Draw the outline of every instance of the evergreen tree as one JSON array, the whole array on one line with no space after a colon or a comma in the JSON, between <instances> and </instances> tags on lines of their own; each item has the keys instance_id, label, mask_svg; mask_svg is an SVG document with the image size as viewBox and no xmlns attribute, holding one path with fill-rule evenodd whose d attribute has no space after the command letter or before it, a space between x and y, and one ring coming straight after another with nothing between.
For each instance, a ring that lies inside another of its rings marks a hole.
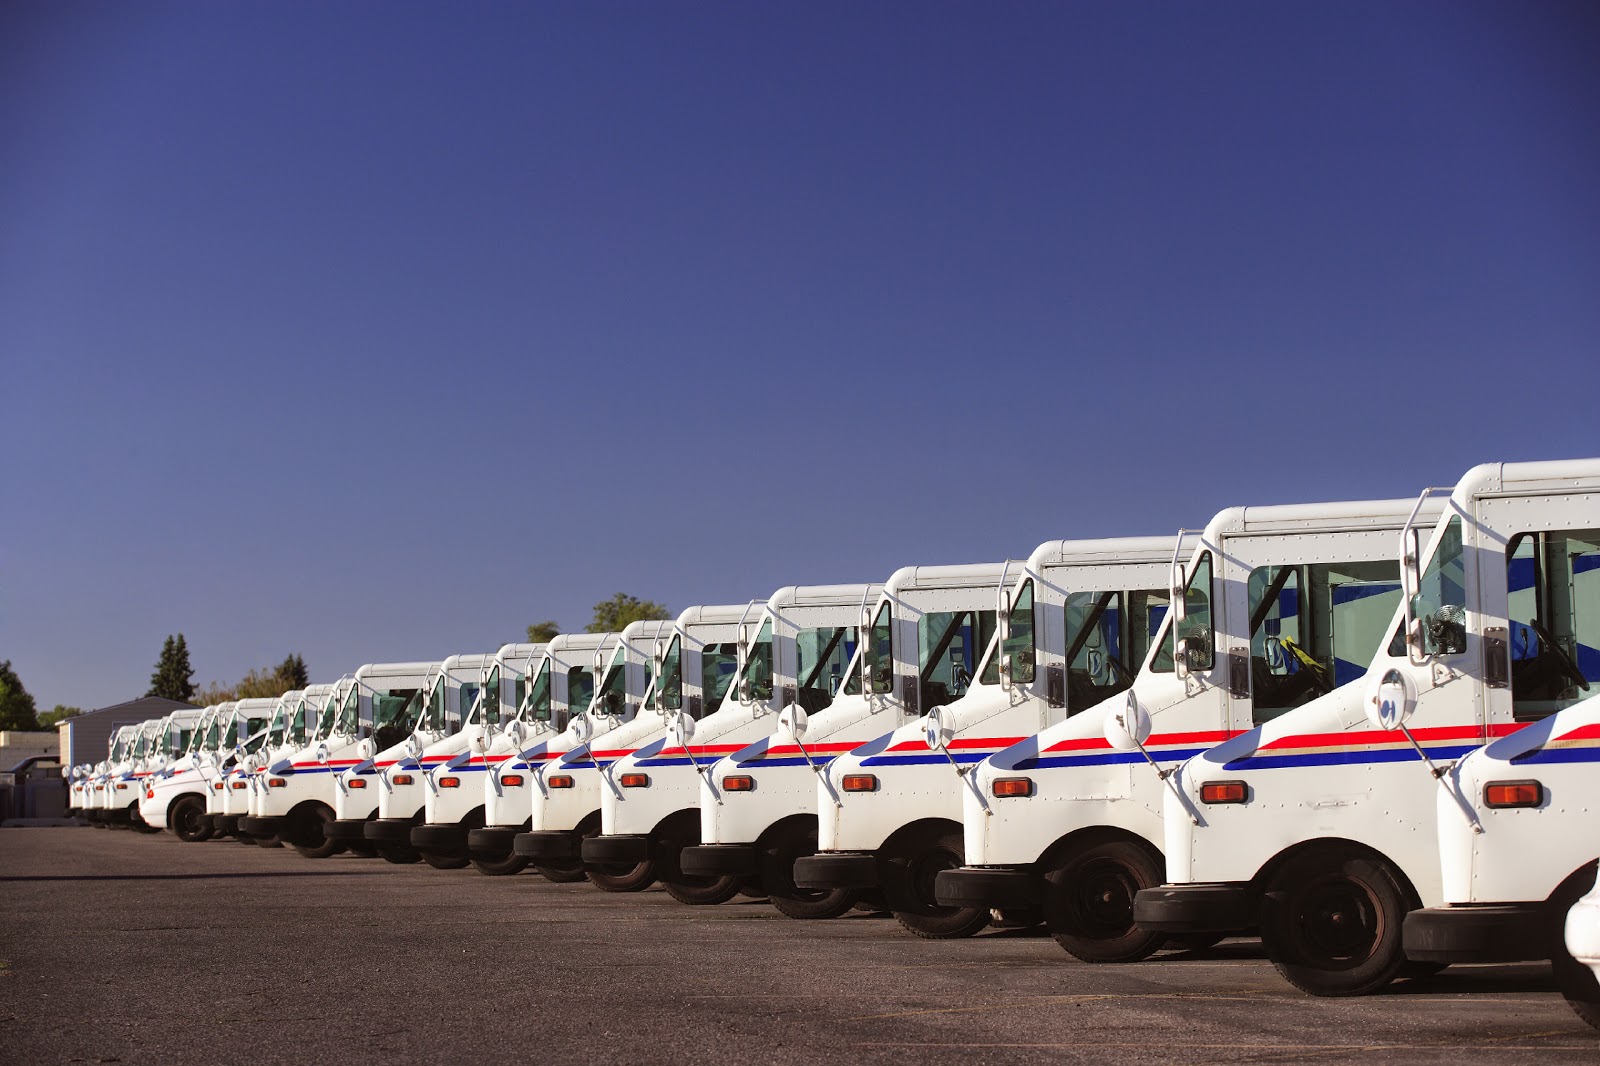
<instances>
[{"instance_id":1,"label":"evergreen tree","mask_svg":"<svg viewBox=\"0 0 1600 1066\"><path fill-rule=\"evenodd\" d=\"M308 669L302 657L298 654L290 654L276 669L276 674L285 684L285 691L305 688L309 683L309 676Z\"/></svg>"},{"instance_id":2,"label":"evergreen tree","mask_svg":"<svg viewBox=\"0 0 1600 1066\"><path fill-rule=\"evenodd\" d=\"M194 674L190 661L185 637L181 632L175 638L170 635L165 640L161 654L151 679L151 689L145 694L186 702L191 701L195 695Z\"/></svg>"},{"instance_id":3,"label":"evergreen tree","mask_svg":"<svg viewBox=\"0 0 1600 1066\"><path fill-rule=\"evenodd\" d=\"M645 601L619 592L609 599L595 605L593 620L585 629L590 633L608 633L619 632L629 623L640 620L664 620L672 617L665 605L651 601Z\"/></svg>"},{"instance_id":4,"label":"evergreen tree","mask_svg":"<svg viewBox=\"0 0 1600 1066\"><path fill-rule=\"evenodd\" d=\"M34 697L28 693L13 668L10 660L0 661L0 730L38 730L37 710Z\"/></svg>"}]
</instances>

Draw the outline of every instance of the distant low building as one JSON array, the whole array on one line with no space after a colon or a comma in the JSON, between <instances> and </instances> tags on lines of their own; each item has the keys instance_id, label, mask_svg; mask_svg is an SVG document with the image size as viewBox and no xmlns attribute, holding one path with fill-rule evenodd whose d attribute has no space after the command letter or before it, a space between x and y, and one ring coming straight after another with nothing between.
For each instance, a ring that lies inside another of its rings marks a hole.
<instances>
[{"instance_id":1,"label":"distant low building","mask_svg":"<svg viewBox=\"0 0 1600 1066\"><path fill-rule=\"evenodd\" d=\"M164 717L176 710L189 708L194 705L162 697L147 696L142 698L94 710L66 719L58 725L59 747L64 765L70 766L82 763L94 763L106 758L110 737L117 728L127 725L137 725L149 719Z\"/></svg>"},{"instance_id":2,"label":"distant low building","mask_svg":"<svg viewBox=\"0 0 1600 1066\"><path fill-rule=\"evenodd\" d=\"M0 731L0 770L4 770L32 756L57 754L59 750L59 740L56 731L7 731Z\"/></svg>"}]
</instances>

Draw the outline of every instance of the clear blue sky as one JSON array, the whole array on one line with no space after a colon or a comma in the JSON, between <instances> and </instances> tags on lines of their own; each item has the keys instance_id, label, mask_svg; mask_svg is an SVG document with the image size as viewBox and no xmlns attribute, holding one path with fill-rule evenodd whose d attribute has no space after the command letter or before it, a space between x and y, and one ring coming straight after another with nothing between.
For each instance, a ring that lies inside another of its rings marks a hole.
<instances>
[{"instance_id":1,"label":"clear blue sky","mask_svg":"<svg viewBox=\"0 0 1600 1066\"><path fill-rule=\"evenodd\" d=\"M1412 494L1484 460L1600 455L1600 9L1592 4L1485 4L291 3L11 3L0 12L0 645L42 704L101 705L142 693L165 633L186 633L200 681L227 680L298 650L321 680L370 662L491 649L546 616L580 627L595 601L620 590L682 606L763 597L782 584L883 579L898 565L1019 557L1048 537L1163 533L1229 505Z\"/></svg>"}]
</instances>

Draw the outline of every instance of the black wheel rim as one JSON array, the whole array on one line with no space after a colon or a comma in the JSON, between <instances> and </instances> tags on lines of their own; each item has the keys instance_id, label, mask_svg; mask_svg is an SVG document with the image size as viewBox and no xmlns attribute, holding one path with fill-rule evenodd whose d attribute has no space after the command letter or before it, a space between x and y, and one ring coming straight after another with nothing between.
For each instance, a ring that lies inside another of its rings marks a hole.
<instances>
[{"instance_id":1,"label":"black wheel rim","mask_svg":"<svg viewBox=\"0 0 1600 1066\"><path fill-rule=\"evenodd\" d=\"M1312 965L1326 969L1349 969L1370 959L1385 930L1382 907L1371 889L1358 879L1340 874L1322 877L1305 886L1296 896L1292 929L1296 953Z\"/></svg>"},{"instance_id":2,"label":"black wheel rim","mask_svg":"<svg viewBox=\"0 0 1600 1066\"><path fill-rule=\"evenodd\" d=\"M1068 889L1075 927L1082 935L1096 939L1114 939L1126 934L1133 926L1133 900L1141 885L1137 876L1126 864L1110 858L1097 858L1089 862L1077 873Z\"/></svg>"}]
</instances>

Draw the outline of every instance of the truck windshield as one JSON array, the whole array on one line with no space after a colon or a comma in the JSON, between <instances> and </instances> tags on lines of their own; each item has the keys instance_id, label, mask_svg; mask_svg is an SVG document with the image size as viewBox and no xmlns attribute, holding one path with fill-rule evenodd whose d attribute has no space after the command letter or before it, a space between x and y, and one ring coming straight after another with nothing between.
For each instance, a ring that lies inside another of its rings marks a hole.
<instances>
[{"instance_id":1,"label":"truck windshield","mask_svg":"<svg viewBox=\"0 0 1600 1066\"><path fill-rule=\"evenodd\" d=\"M564 708L569 713L573 710L581 710L589 707L593 699L595 687L595 675L593 669L588 667L572 667L566 673L567 697Z\"/></svg>"},{"instance_id":2,"label":"truck windshield","mask_svg":"<svg viewBox=\"0 0 1600 1066\"><path fill-rule=\"evenodd\" d=\"M892 691L894 679L894 668L891 605L886 599L880 606L868 631L865 654L865 665L871 669L871 694L886 694Z\"/></svg>"},{"instance_id":3,"label":"truck windshield","mask_svg":"<svg viewBox=\"0 0 1600 1066\"><path fill-rule=\"evenodd\" d=\"M527 721L548 721L551 717L551 666L549 658L545 657L540 662L538 671L523 697L518 702L518 718ZM523 681L518 681L519 686L525 685Z\"/></svg>"},{"instance_id":4,"label":"truck windshield","mask_svg":"<svg viewBox=\"0 0 1600 1066\"><path fill-rule=\"evenodd\" d=\"M422 707L423 694L421 689L394 689L386 692L375 691L373 697L373 737L378 750L385 750L403 742L414 730Z\"/></svg>"},{"instance_id":5,"label":"truck windshield","mask_svg":"<svg viewBox=\"0 0 1600 1066\"><path fill-rule=\"evenodd\" d=\"M626 645L619 645L615 652L602 681L596 689L590 705L592 712L599 715L618 716L623 713L625 701L626 663L627 650Z\"/></svg>"},{"instance_id":6,"label":"truck windshield","mask_svg":"<svg viewBox=\"0 0 1600 1066\"><path fill-rule=\"evenodd\" d=\"M358 683L352 682L345 693L335 726L335 732L348 736L356 736L360 727L360 695ZM334 697L337 698L337 690Z\"/></svg>"},{"instance_id":7,"label":"truck windshield","mask_svg":"<svg viewBox=\"0 0 1600 1066\"><path fill-rule=\"evenodd\" d=\"M1387 634L1401 600L1398 562L1393 559L1293 566L1266 566L1253 569L1247 581L1250 633L1252 713L1255 724L1266 722L1333 689L1363 676Z\"/></svg>"},{"instance_id":8,"label":"truck windshield","mask_svg":"<svg viewBox=\"0 0 1600 1066\"><path fill-rule=\"evenodd\" d=\"M289 743L295 747L302 747L309 743L316 718L315 708L311 701L302 697L291 714L290 722Z\"/></svg>"},{"instance_id":9,"label":"truck windshield","mask_svg":"<svg viewBox=\"0 0 1600 1066\"><path fill-rule=\"evenodd\" d=\"M666 710L679 710L682 706L682 684L681 641L679 635L674 635L663 658L656 687L659 705Z\"/></svg>"},{"instance_id":10,"label":"truck windshield","mask_svg":"<svg viewBox=\"0 0 1600 1066\"><path fill-rule=\"evenodd\" d=\"M743 676L748 684L748 693L740 694L757 701L770 701L774 686L773 649L773 621L770 616L765 619L748 650Z\"/></svg>"},{"instance_id":11,"label":"truck windshield","mask_svg":"<svg viewBox=\"0 0 1600 1066\"><path fill-rule=\"evenodd\" d=\"M1213 567L1211 551L1203 551L1192 569L1185 590L1184 608L1185 616L1181 623L1166 626L1166 635L1160 650L1151 663L1151 670L1159 672L1172 672L1175 643L1174 632L1177 640L1187 640L1193 670L1210 670L1214 664L1213 636L1211 606L1214 600L1213 589Z\"/></svg>"},{"instance_id":12,"label":"truck windshield","mask_svg":"<svg viewBox=\"0 0 1600 1066\"><path fill-rule=\"evenodd\" d=\"M223 714L213 715L207 727L201 747L203 751L215 751L220 750L222 744L223 728Z\"/></svg>"},{"instance_id":13,"label":"truck windshield","mask_svg":"<svg viewBox=\"0 0 1600 1066\"><path fill-rule=\"evenodd\" d=\"M1448 520L1427 566L1422 573L1418 591L1412 597L1413 616L1422 624L1423 652L1428 655L1449 656L1465 652L1465 576L1461 517L1453 513ZM1406 654L1404 629L1397 629L1389 647L1389 655L1397 657Z\"/></svg>"},{"instance_id":14,"label":"truck windshield","mask_svg":"<svg viewBox=\"0 0 1600 1066\"><path fill-rule=\"evenodd\" d=\"M443 732L446 722L445 712L446 692L446 676L441 672L435 676L429 689L425 706L416 728L420 731L428 731Z\"/></svg>"},{"instance_id":15,"label":"truck windshield","mask_svg":"<svg viewBox=\"0 0 1600 1066\"><path fill-rule=\"evenodd\" d=\"M995 634L997 611L927 612L918 619L919 677L923 711L943 705L964 694L972 683L976 666Z\"/></svg>"},{"instance_id":16,"label":"truck windshield","mask_svg":"<svg viewBox=\"0 0 1600 1066\"><path fill-rule=\"evenodd\" d=\"M495 664L491 669L483 685L481 701L472 719L475 724L493 725L498 723L501 717L500 698L501 677L499 664Z\"/></svg>"},{"instance_id":17,"label":"truck windshield","mask_svg":"<svg viewBox=\"0 0 1600 1066\"><path fill-rule=\"evenodd\" d=\"M1029 684L1035 679L1037 653L1035 639L1034 604L1034 584L1032 578L1025 578L1016 592L1007 617L1006 635L1002 645L1001 654L1009 663L1009 679L1015 684Z\"/></svg>"},{"instance_id":18,"label":"truck windshield","mask_svg":"<svg viewBox=\"0 0 1600 1066\"><path fill-rule=\"evenodd\" d=\"M280 703L274 710L267 731L266 743L271 747L280 746L283 742L286 727L287 709Z\"/></svg>"},{"instance_id":19,"label":"truck windshield","mask_svg":"<svg viewBox=\"0 0 1600 1066\"><path fill-rule=\"evenodd\" d=\"M316 726L315 735L316 739L325 739L331 737L334 732L339 709L339 695L336 686L334 691L330 692L323 706Z\"/></svg>"},{"instance_id":20,"label":"truck windshield","mask_svg":"<svg viewBox=\"0 0 1600 1066\"><path fill-rule=\"evenodd\" d=\"M707 643L701 650L701 685L705 710L710 711L717 709L726 698L738 671L738 647L736 642Z\"/></svg>"},{"instance_id":21,"label":"truck windshield","mask_svg":"<svg viewBox=\"0 0 1600 1066\"><path fill-rule=\"evenodd\" d=\"M830 705L848 675L849 663L854 655L857 642L857 627L826 627L803 630L797 635L798 665L798 681L797 702L809 713L814 714Z\"/></svg>"}]
</instances>

